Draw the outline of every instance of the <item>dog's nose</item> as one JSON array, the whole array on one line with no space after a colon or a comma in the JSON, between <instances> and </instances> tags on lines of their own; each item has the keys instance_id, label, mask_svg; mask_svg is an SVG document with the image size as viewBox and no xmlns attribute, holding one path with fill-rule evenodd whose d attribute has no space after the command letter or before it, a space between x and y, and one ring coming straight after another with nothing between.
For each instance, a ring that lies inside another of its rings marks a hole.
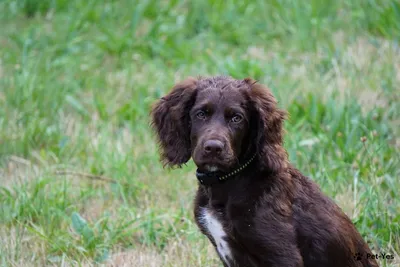
<instances>
[{"instance_id":1,"label":"dog's nose","mask_svg":"<svg viewBox=\"0 0 400 267\"><path fill-rule=\"evenodd\" d=\"M204 143L204 151L208 154L212 154L217 155L221 153L224 147L224 145L221 141L217 140L209 140Z\"/></svg>"}]
</instances>

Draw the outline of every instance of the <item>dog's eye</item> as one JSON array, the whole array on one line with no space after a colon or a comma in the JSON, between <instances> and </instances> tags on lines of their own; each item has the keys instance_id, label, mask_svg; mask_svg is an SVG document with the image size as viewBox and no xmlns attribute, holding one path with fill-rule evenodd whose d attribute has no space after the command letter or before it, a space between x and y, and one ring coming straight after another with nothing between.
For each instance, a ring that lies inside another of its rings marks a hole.
<instances>
[{"instance_id":1,"label":"dog's eye","mask_svg":"<svg viewBox=\"0 0 400 267\"><path fill-rule=\"evenodd\" d=\"M243 117L239 114L235 114L237 115L234 115L231 119L232 122L237 123L241 121L242 121Z\"/></svg>"},{"instance_id":2,"label":"dog's eye","mask_svg":"<svg viewBox=\"0 0 400 267\"><path fill-rule=\"evenodd\" d=\"M206 117L206 113L203 111L199 111L196 113L196 117L200 119L205 119Z\"/></svg>"}]
</instances>

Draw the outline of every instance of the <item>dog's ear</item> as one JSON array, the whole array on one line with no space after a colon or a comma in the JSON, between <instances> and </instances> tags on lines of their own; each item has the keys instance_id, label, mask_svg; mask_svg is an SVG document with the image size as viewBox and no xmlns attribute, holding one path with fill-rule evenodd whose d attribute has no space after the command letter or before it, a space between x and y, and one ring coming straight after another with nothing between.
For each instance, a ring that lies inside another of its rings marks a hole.
<instances>
[{"instance_id":1,"label":"dog's ear","mask_svg":"<svg viewBox=\"0 0 400 267\"><path fill-rule=\"evenodd\" d=\"M159 139L161 159L164 165L179 167L190 159L191 155L190 128L190 121L189 112L194 103L197 91L197 79L190 77L185 80L175 85L169 94L159 100L153 107L151 113L153 128L157 134Z\"/></svg>"},{"instance_id":2,"label":"dog's ear","mask_svg":"<svg viewBox=\"0 0 400 267\"><path fill-rule=\"evenodd\" d=\"M247 78L243 80L249 87L248 95L249 95L252 112L252 118L255 123L253 131L257 131L252 134L255 138L255 146L258 154L260 166L262 168L274 172L278 172L287 167L287 154L283 146L283 123L286 117L286 112L277 108L277 101L267 87L250 78Z\"/></svg>"}]
</instances>

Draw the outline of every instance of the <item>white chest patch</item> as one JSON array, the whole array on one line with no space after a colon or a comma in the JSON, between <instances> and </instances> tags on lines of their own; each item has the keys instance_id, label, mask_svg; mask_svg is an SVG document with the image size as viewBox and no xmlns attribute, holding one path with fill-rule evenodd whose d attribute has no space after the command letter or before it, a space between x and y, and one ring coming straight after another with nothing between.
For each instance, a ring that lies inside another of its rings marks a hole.
<instances>
[{"instance_id":1,"label":"white chest patch","mask_svg":"<svg viewBox=\"0 0 400 267\"><path fill-rule=\"evenodd\" d=\"M226 234L223 229L222 225L212 213L206 208L202 208L201 217L201 222L208 232L213 238L216 244L218 253L224 262L227 266L230 266L230 261L227 259L233 260L231 253L231 251L228 244L225 240Z\"/></svg>"}]
</instances>

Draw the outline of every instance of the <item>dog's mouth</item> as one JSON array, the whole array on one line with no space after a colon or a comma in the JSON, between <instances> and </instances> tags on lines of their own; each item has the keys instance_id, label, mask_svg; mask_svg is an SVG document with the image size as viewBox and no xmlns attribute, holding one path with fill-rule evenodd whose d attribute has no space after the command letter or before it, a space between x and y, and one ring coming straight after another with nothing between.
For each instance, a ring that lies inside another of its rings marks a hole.
<instances>
[{"instance_id":1,"label":"dog's mouth","mask_svg":"<svg viewBox=\"0 0 400 267\"><path fill-rule=\"evenodd\" d=\"M251 158L246 161L241 165L236 168L236 169L228 171L229 169L225 168L221 170L220 165L216 164L205 164L201 165L197 164L198 168L196 172L196 176L199 182L204 185L211 185L216 183L220 183L225 181L231 177L235 177L237 174L243 170L248 167L248 165L252 163L256 156L256 154L254 154Z\"/></svg>"},{"instance_id":2,"label":"dog's mouth","mask_svg":"<svg viewBox=\"0 0 400 267\"><path fill-rule=\"evenodd\" d=\"M209 172L218 172L220 169L221 168L217 165L213 164L206 164L205 166L205 170Z\"/></svg>"},{"instance_id":3,"label":"dog's mouth","mask_svg":"<svg viewBox=\"0 0 400 267\"><path fill-rule=\"evenodd\" d=\"M199 170L206 173L215 173L228 172L230 168L222 164L216 163L203 163L201 164L196 164Z\"/></svg>"},{"instance_id":4,"label":"dog's mouth","mask_svg":"<svg viewBox=\"0 0 400 267\"><path fill-rule=\"evenodd\" d=\"M205 155L196 151L193 155L192 157L194 162L199 170L206 173L222 172L229 172L235 165L234 157L228 154L229 153L224 153L220 155L213 156L207 155Z\"/></svg>"}]
</instances>

